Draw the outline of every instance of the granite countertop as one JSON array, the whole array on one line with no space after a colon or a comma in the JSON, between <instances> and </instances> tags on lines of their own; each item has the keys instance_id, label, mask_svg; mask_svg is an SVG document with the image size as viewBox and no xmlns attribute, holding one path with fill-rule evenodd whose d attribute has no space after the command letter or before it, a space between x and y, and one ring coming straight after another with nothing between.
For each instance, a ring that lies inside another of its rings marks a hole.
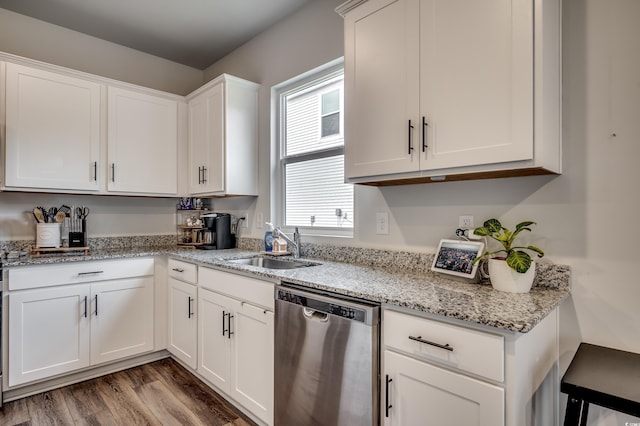
<instances>
[{"instance_id":1,"label":"granite countertop","mask_svg":"<svg viewBox=\"0 0 640 426\"><path fill-rule=\"evenodd\" d=\"M4 260L4 267L10 267L110 259L167 255L172 258L227 270L236 271L277 282L281 280L308 287L325 290L345 295L471 322L510 331L525 333L529 331L565 299L569 296L569 268L562 265L549 265L538 269L537 280L551 285L535 285L529 293L521 294L506 293L495 290L488 284L469 284L447 279L431 271L413 272L400 272L380 267L355 265L305 257L301 260L320 264L312 267L285 270L265 269L260 267L231 263L227 260L255 256L256 252L236 249L216 251L207 251L157 248L125 248L112 250L94 250L88 255L31 256L13 260Z\"/></svg>"}]
</instances>

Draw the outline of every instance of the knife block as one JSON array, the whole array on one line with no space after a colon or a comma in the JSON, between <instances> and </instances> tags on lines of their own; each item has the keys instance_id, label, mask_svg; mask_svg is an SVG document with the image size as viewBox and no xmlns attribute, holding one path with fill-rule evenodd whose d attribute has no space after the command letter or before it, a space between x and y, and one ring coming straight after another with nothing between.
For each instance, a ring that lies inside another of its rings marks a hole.
<instances>
[{"instance_id":1,"label":"knife block","mask_svg":"<svg viewBox=\"0 0 640 426\"><path fill-rule=\"evenodd\" d=\"M81 232L69 232L69 247L86 247L87 243L86 220L82 220Z\"/></svg>"}]
</instances>

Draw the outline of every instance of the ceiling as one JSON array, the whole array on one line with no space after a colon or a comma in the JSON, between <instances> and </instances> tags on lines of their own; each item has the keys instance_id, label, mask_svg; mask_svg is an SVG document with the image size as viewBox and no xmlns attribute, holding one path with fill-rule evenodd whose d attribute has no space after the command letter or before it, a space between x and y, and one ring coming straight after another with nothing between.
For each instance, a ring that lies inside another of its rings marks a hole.
<instances>
[{"instance_id":1,"label":"ceiling","mask_svg":"<svg viewBox=\"0 0 640 426\"><path fill-rule=\"evenodd\" d=\"M313 0L45 0L0 0L0 7L44 21L199 69L204 69L269 27Z\"/></svg>"}]
</instances>

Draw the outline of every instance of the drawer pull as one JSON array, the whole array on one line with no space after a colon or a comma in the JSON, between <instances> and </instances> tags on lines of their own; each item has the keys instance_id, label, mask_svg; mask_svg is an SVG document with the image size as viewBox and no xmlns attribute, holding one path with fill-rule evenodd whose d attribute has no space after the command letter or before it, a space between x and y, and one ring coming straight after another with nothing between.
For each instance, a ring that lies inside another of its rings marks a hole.
<instances>
[{"instance_id":1,"label":"drawer pull","mask_svg":"<svg viewBox=\"0 0 640 426\"><path fill-rule=\"evenodd\" d=\"M101 274L105 272L103 271L94 271L90 272L83 272L76 274L79 276L92 275Z\"/></svg>"},{"instance_id":2,"label":"drawer pull","mask_svg":"<svg viewBox=\"0 0 640 426\"><path fill-rule=\"evenodd\" d=\"M444 344L444 345L429 341L425 340L420 336L414 337L416 336L409 336L409 339L436 347L449 351L453 352L454 348L448 344Z\"/></svg>"},{"instance_id":3,"label":"drawer pull","mask_svg":"<svg viewBox=\"0 0 640 426\"><path fill-rule=\"evenodd\" d=\"M172 270L176 272L182 273L183 271L184 273L184 269L180 268L173 268Z\"/></svg>"}]
</instances>

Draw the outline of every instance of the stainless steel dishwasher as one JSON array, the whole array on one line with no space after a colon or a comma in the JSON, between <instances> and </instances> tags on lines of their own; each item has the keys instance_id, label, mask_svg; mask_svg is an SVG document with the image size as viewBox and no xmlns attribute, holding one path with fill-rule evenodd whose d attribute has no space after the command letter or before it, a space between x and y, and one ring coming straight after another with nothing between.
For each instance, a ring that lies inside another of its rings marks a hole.
<instances>
[{"instance_id":1,"label":"stainless steel dishwasher","mask_svg":"<svg viewBox=\"0 0 640 426\"><path fill-rule=\"evenodd\" d=\"M332 293L316 293L284 283L276 288L275 321L275 426L334 426L377 425L379 417L379 305L353 299L345 299Z\"/></svg>"}]
</instances>

